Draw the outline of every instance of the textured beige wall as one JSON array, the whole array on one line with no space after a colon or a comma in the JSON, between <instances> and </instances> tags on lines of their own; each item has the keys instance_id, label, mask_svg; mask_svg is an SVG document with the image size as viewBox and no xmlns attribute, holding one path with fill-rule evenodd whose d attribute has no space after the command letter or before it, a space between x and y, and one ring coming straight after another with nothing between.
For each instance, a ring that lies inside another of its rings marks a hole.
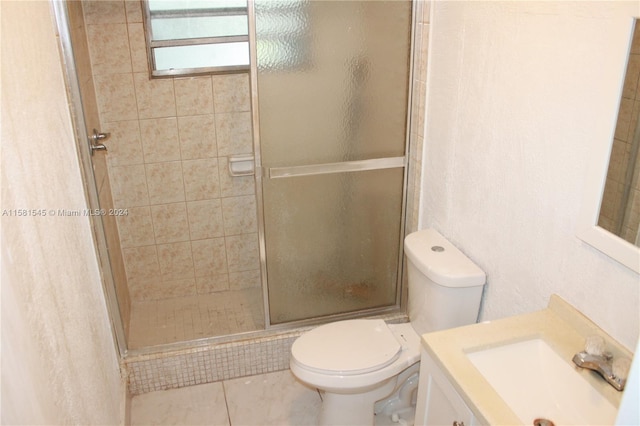
<instances>
[{"instance_id":1,"label":"textured beige wall","mask_svg":"<svg viewBox=\"0 0 640 426\"><path fill-rule=\"evenodd\" d=\"M0 6L1 15L2 175L2 316L2 387L1 424L123 424L125 387L121 379L102 290L88 217L62 217L57 215L57 209L80 210L86 208L50 6L48 1L1 1ZM16 216L16 209L43 209L33 213L47 216Z\"/></svg>"}]
</instances>

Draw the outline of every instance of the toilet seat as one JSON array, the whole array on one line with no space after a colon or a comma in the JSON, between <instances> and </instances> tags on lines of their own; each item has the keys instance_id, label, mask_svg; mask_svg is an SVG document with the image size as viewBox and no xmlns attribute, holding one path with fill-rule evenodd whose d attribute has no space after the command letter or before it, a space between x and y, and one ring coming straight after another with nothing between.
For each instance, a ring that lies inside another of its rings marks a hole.
<instances>
[{"instance_id":1,"label":"toilet seat","mask_svg":"<svg viewBox=\"0 0 640 426\"><path fill-rule=\"evenodd\" d=\"M372 320L351 320L341 321L320 326L306 333L295 341L292 347L291 354L296 363L308 370L321 374L346 376L363 374L382 369L397 360L402 350L402 346L387 325L384 320Z\"/></svg>"}]
</instances>

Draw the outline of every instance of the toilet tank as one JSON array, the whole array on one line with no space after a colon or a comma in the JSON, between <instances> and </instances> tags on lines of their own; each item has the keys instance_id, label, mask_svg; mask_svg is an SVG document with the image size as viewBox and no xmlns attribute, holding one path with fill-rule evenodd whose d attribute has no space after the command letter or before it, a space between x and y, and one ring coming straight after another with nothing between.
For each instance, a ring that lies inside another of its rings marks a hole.
<instances>
[{"instance_id":1,"label":"toilet tank","mask_svg":"<svg viewBox=\"0 0 640 426\"><path fill-rule=\"evenodd\" d=\"M434 229L425 229L408 235L405 239L405 254L407 258L409 319L413 327L419 335L429 332L475 323L478 317L483 287L486 281L486 274L459 250Z\"/></svg>"}]
</instances>

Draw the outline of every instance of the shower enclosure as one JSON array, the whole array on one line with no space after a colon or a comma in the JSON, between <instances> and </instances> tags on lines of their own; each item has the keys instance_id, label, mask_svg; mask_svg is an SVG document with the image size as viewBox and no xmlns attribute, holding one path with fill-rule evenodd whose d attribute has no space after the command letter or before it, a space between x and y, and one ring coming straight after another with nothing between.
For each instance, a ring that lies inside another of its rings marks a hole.
<instances>
[{"instance_id":1,"label":"shower enclosure","mask_svg":"<svg viewBox=\"0 0 640 426\"><path fill-rule=\"evenodd\" d=\"M70 96L76 108L76 133L89 136L93 128L108 134L107 152L93 151L82 141L79 150L87 181L90 205L112 213L93 218L114 325L121 351L147 351L196 339L231 339L325 320L400 311L402 280L402 243L406 194L412 34L412 1L360 1L254 0L247 4L251 58L250 72L150 78L143 20L145 1L109 1L54 2L69 79ZM254 158L252 172L233 173L228 165L237 158Z\"/></svg>"},{"instance_id":2,"label":"shower enclosure","mask_svg":"<svg viewBox=\"0 0 640 426\"><path fill-rule=\"evenodd\" d=\"M262 186L269 317L272 324L394 305L398 302L398 283L409 84L411 3L407 2L372 2L368 1L318 2L259 1L255 2L257 57L256 88L259 123L257 135L262 168Z\"/></svg>"}]
</instances>

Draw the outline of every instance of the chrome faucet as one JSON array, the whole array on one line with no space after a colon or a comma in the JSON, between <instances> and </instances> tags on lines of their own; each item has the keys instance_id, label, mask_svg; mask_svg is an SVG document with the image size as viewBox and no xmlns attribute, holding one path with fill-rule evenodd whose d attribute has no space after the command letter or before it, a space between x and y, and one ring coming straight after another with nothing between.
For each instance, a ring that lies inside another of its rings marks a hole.
<instances>
[{"instance_id":1,"label":"chrome faucet","mask_svg":"<svg viewBox=\"0 0 640 426\"><path fill-rule=\"evenodd\" d=\"M579 367L588 369L598 373L612 386L618 391L622 391L625 386L630 363L629 359L623 358L614 360L612 354L608 352L604 352L604 339L599 336L592 336L587 339L584 351L579 352L575 354L572 360Z\"/></svg>"}]
</instances>

